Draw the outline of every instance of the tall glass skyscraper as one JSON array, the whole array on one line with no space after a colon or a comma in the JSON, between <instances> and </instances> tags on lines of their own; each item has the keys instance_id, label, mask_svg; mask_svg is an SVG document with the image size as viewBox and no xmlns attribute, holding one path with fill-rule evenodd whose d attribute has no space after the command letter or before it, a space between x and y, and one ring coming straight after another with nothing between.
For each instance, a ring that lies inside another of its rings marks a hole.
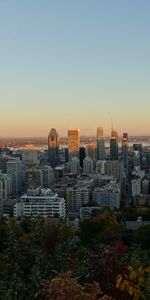
<instances>
[{"instance_id":1,"label":"tall glass skyscraper","mask_svg":"<svg viewBox=\"0 0 150 300\"><path fill-rule=\"evenodd\" d=\"M105 148L104 134L103 129L102 127L98 127L97 130L97 160L105 160L106 157Z\"/></svg>"},{"instance_id":2,"label":"tall glass skyscraper","mask_svg":"<svg viewBox=\"0 0 150 300\"><path fill-rule=\"evenodd\" d=\"M111 132L110 147L110 159L113 160L118 160L118 134L116 130L112 129Z\"/></svg>"},{"instance_id":3,"label":"tall glass skyscraper","mask_svg":"<svg viewBox=\"0 0 150 300\"><path fill-rule=\"evenodd\" d=\"M54 167L59 163L59 137L57 132L55 128L52 128L50 131L50 132L48 136L48 161L51 166Z\"/></svg>"},{"instance_id":4,"label":"tall glass skyscraper","mask_svg":"<svg viewBox=\"0 0 150 300\"><path fill-rule=\"evenodd\" d=\"M68 132L68 150L69 160L70 160L74 157L79 157L80 140L80 129L69 129Z\"/></svg>"},{"instance_id":5,"label":"tall glass skyscraper","mask_svg":"<svg viewBox=\"0 0 150 300\"><path fill-rule=\"evenodd\" d=\"M123 133L122 144L122 154L123 164L123 168L125 173L128 174L128 133Z\"/></svg>"}]
</instances>

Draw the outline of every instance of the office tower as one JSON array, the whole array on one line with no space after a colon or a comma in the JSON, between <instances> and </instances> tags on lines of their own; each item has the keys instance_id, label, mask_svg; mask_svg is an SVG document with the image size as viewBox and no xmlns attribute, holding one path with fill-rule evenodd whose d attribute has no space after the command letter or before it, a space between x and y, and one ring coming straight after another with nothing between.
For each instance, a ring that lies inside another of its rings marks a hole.
<instances>
[{"instance_id":1,"label":"office tower","mask_svg":"<svg viewBox=\"0 0 150 300\"><path fill-rule=\"evenodd\" d=\"M32 148L28 148L21 150L22 163L23 162L26 166L30 166L34 165L39 164L39 162L38 151L36 149Z\"/></svg>"},{"instance_id":2,"label":"office tower","mask_svg":"<svg viewBox=\"0 0 150 300\"><path fill-rule=\"evenodd\" d=\"M105 162L107 161L102 160L104 161L97 161L96 164L96 173L104 174L104 170Z\"/></svg>"},{"instance_id":3,"label":"office tower","mask_svg":"<svg viewBox=\"0 0 150 300\"><path fill-rule=\"evenodd\" d=\"M18 159L12 159L14 160L9 160L7 163L7 175L8 173L11 177L12 183L12 195L15 196L21 193L23 188L23 183L25 174L24 173L24 167L22 161L21 161Z\"/></svg>"},{"instance_id":4,"label":"office tower","mask_svg":"<svg viewBox=\"0 0 150 300\"><path fill-rule=\"evenodd\" d=\"M70 173L74 174L75 175L79 174L80 170L80 168L79 159L77 157L73 157L70 162Z\"/></svg>"},{"instance_id":5,"label":"office tower","mask_svg":"<svg viewBox=\"0 0 150 300\"><path fill-rule=\"evenodd\" d=\"M112 129L111 132L110 147L110 159L113 160L118 160L118 134L116 130Z\"/></svg>"},{"instance_id":6,"label":"office tower","mask_svg":"<svg viewBox=\"0 0 150 300\"><path fill-rule=\"evenodd\" d=\"M11 195L12 191L12 185L11 176L7 174L3 174L0 169L0 200L4 200L9 199L7 198Z\"/></svg>"},{"instance_id":7,"label":"office tower","mask_svg":"<svg viewBox=\"0 0 150 300\"><path fill-rule=\"evenodd\" d=\"M88 203L90 198L89 199L90 191L89 187L81 187L75 186L73 187L68 187L66 190L67 208L68 212L69 211L79 212L80 208L81 207Z\"/></svg>"},{"instance_id":8,"label":"office tower","mask_svg":"<svg viewBox=\"0 0 150 300\"><path fill-rule=\"evenodd\" d=\"M143 152L142 144L133 144L133 151L138 151L140 156L140 165L142 166Z\"/></svg>"},{"instance_id":9,"label":"office tower","mask_svg":"<svg viewBox=\"0 0 150 300\"><path fill-rule=\"evenodd\" d=\"M92 174L93 172L93 162L91 158L87 157L86 157L83 162L83 172L88 175L88 174Z\"/></svg>"},{"instance_id":10,"label":"office tower","mask_svg":"<svg viewBox=\"0 0 150 300\"><path fill-rule=\"evenodd\" d=\"M132 179L131 183L132 187L132 197L139 196L141 193L141 179L139 178L135 179Z\"/></svg>"},{"instance_id":11,"label":"office tower","mask_svg":"<svg viewBox=\"0 0 150 300\"><path fill-rule=\"evenodd\" d=\"M91 158L93 161L94 163L96 160L96 144L95 143L91 143L87 145L86 146L86 156Z\"/></svg>"},{"instance_id":12,"label":"office tower","mask_svg":"<svg viewBox=\"0 0 150 300\"><path fill-rule=\"evenodd\" d=\"M52 128L50 131L49 135L48 136L48 161L51 166L54 167L59 163L59 137L57 132L56 129Z\"/></svg>"},{"instance_id":13,"label":"office tower","mask_svg":"<svg viewBox=\"0 0 150 300\"><path fill-rule=\"evenodd\" d=\"M150 187L150 183L148 179L144 178L142 181L142 194L146 195L150 194L149 193L150 188L149 190Z\"/></svg>"},{"instance_id":14,"label":"office tower","mask_svg":"<svg viewBox=\"0 0 150 300\"><path fill-rule=\"evenodd\" d=\"M145 152L145 169L150 169L150 151L148 150L146 151Z\"/></svg>"},{"instance_id":15,"label":"office tower","mask_svg":"<svg viewBox=\"0 0 150 300\"><path fill-rule=\"evenodd\" d=\"M65 162L68 162L69 158L68 151L68 147L64 149L65 154L64 152L65 159Z\"/></svg>"},{"instance_id":16,"label":"office tower","mask_svg":"<svg viewBox=\"0 0 150 300\"><path fill-rule=\"evenodd\" d=\"M68 131L68 148L69 160L71 160L71 158L75 157L73 156L79 157L79 153L80 141L80 130L78 129L71 129L69 130Z\"/></svg>"},{"instance_id":17,"label":"office tower","mask_svg":"<svg viewBox=\"0 0 150 300\"><path fill-rule=\"evenodd\" d=\"M83 162L86 156L86 154L85 147L83 146L81 146L79 150L79 157L80 163L80 167L83 168Z\"/></svg>"},{"instance_id":18,"label":"office tower","mask_svg":"<svg viewBox=\"0 0 150 300\"><path fill-rule=\"evenodd\" d=\"M133 154L133 169L139 171L141 168L141 164L140 155L139 151L134 151Z\"/></svg>"},{"instance_id":19,"label":"office tower","mask_svg":"<svg viewBox=\"0 0 150 300\"><path fill-rule=\"evenodd\" d=\"M6 200L7 202L8 197L10 196L12 192L12 188L11 179L10 175L4 174L3 174L0 169L0 216L2 216L3 212L3 205Z\"/></svg>"},{"instance_id":20,"label":"office tower","mask_svg":"<svg viewBox=\"0 0 150 300\"><path fill-rule=\"evenodd\" d=\"M105 145L104 136L103 129L102 127L98 127L97 130L97 160L105 160L106 155L105 150Z\"/></svg>"},{"instance_id":21,"label":"office tower","mask_svg":"<svg viewBox=\"0 0 150 300\"><path fill-rule=\"evenodd\" d=\"M113 176L114 179L121 180L122 178L122 162L118 161L113 161L109 160L105 162L104 167L104 174L109 176Z\"/></svg>"},{"instance_id":22,"label":"office tower","mask_svg":"<svg viewBox=\"0 0 150 300\"><path fill-rule=\"evenodd\" d=\"M7 173L7 163L9 159L9 157L7 156L2 155L4 156L0 156L0 169L2 172L3 173Z\"/></svg>"},{"instance_id":23,"label":"office tower","mask_svg":"<svg viewBox=\"0 0 150 300\"><path fill-rule=\"evenodd\" d=\"M51 167L47 165L43 165L41 169L43 177L43 187L45 188L49 188L54 184L55 180L55 176L54 169Z\"/></svg>"},{"instance_id":24,"label":"office tower","mask_svg":"<svg viewBox=\"0 0 150 300\"><path fill-rule=\"evenodd\" d=\"M128 135L127 133L123 133L122 146L122 153L123 165L123 169L126 175L127 173L128 175Z\"/></svg>"},{"instance_id":25,"label":"office tower","mask_svg":"<svg viewBox=\"0 0 150 300\"><path fill-rule=\"evenodd\" d=\"M107 183L107 184L101 187L95 187L93 190L93 197L94 201L99 205L97 206L104 207L108 207L112 209L115 208L120 208L121 193L120 186L119 184L115 182L110 182L112 183Z\"/></svg>"},{"instance_id":26,"label":"office tower","mask_svg":"<svg viewBox=\"0 0 150 300\"><path fill-rule=\"evenodd\" d=\"M43 187L43 175L42 170L37 167L33 167L35 168L28 169L26 172L26 189L29 188L34 188Z\"/></svg>"}]
</instances>

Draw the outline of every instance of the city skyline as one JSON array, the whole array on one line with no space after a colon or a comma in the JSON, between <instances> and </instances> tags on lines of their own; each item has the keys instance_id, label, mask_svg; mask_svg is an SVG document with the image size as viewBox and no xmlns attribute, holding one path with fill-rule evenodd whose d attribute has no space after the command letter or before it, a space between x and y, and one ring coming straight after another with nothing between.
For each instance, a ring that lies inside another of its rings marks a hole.
<instances>
[{"instance_id":1,"label":"city skyline","mask_svg":"<svg viewBox=\"0 0 150 300\"><path fill-rule=\"evenodd\" d=\"M137 0L121 2L117 0L71 1L67 0L54 2L46 0L43 2L36 0L22 2L8 0L0 2L0 30L1 50L0 63L1 67L0 80L0 97L1 101L0 136L5 137L47 136L48 129L53 127L58 129L60 136L66 136L68 128L80 128L82 135L95 135L95 130L99 124L103 126L106 135L110 134L111 120L119 135L126 131L131 135L150 135L150 120L149 116L150 102L150 91L149 87L150 73L150 40L149 36L150 20L150 2Z\"/></svg>"}]
</instances>

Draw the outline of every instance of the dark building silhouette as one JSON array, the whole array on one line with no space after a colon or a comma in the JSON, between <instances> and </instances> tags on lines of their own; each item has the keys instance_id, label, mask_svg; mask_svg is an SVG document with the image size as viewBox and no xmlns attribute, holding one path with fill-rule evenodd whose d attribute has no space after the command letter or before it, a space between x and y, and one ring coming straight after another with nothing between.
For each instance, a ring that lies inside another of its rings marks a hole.
<instances>
[{"instance_id":1,"label":"dark building silhouette","mask_svg":"<svg viewBox=\"0 0 150 300\"><path fill-rule=\"evenodd\" d=\"M122 155L123 165L123 169L126 174L128 174L128 133L123 133L122 144Z\"/></svg>"},{"instance_id":2,"label":"dark building silhouette","mask_svg":"<svg viewBox=\"0 0 150 300\"><path fill-rule=\"evenodd\" d=\"M105 146L104 135L103 128L102 127L98 127L97 130L97 160L104 160L106 159Z\"/></svg>"},{"instance_id":3,"label":"dark building silhouette","mask_svg":"<svg viewBox=\"0 0 150 300\"><path fill-rule=\"evenodd\" d=\"M56 129L52 128L50 131L49 135L48 136L48 161L51 166L54 167L59 163L59 137L57 132Z\"/></svg>"},{"instance_id":4,"label":"dark building silhouette","mask_svg":"<svg viewBox=\"0 0 150 300\"><path fill-rule=\"evenodd\" d=\"M118 160L118 134L116 130L112 129L111 132L110 147L110 159L113 160Z\"/></svg>"},{"instance_id":5,"label":"dark building silhouette","mask_svg":"<svg viewBox=\"0 0 150 300\"><path fill-rule=\"evenodd\" d=\"M69 160L68 148L69 147L65 148L65 162L68 162Z\"/></svg>"},{"instance_id":6,"label":"dark building silhouette","mask_svg":"<svg viewBox=\"0 0 150 300\"><path fill-rule=\"evenodd\" d=\"M83 168L83 161L86 156L86 154L85 147L83 146L81 146L79 150L79 157L80 163L80 167Z\"/></svg>"}]
</instances>

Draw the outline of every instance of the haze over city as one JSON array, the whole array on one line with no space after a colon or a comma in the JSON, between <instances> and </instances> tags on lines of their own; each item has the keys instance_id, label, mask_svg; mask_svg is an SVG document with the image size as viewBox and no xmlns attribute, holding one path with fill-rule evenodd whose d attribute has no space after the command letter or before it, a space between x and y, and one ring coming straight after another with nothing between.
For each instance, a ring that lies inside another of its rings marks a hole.
<instances>
[{"instance_id":1,"label":"haze over city","mask_svg":"<svg viewBox=\"0 0 150 300\"><path fill-rule=\"evenodd\" d=\"M95 135L97 126L103 126L106 135L110 134L111 122L112 118L115 127L120 135L125 132L142 135L149 134L150 123L149 112L150 104L149 100L150 92L149 88L150 72L150 40L149 36L150 20L149 16L150 6L150 1L110 1L88 1L72 1L68 0L62 1L41 1L37 0L15 1L0 1L0 30L1 50L0 63L1 67L0 80L1 85L0 92L1 105L0 132L0 137L11 136L47 136L51 127L56 128L61 136L67 136L67 128L80 128L82 135Z\"/></svg>"}]
</instances>

